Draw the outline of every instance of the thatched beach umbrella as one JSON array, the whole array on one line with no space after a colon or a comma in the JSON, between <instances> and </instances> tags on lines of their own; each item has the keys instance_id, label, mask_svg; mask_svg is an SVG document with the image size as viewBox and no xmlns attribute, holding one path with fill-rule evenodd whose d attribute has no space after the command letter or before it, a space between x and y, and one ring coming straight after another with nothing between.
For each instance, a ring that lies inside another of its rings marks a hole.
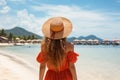
<instances>
[{"instance_id":1,"label":"thatched beach umbrella","mask_svg":"<svg viewBox=\"0 0 120 80\"><path fill-rule=\"evenodd\" d=\"M79 40L82 42L86 42L86 40L84 39Z\"/></svg>"},{"instance_id":2,"label":"thatched beach umbrella","mask_svg":"<svg viewBox=\"0 0 120 80\"><path fill-rule=\"evenodd\" d=\"M118 45L120 44L120 40L118 39L114 39L113 38L112 43Z\"/></svg>"},{"instance_id":3,"label":"thatched beach umbrella","mask_svg":"<svg viewBox=\"0 0 120 80\"><path fill-rule=\"evenodd\" d=\"M82 39L81 38L80 43L85 44L86 44L87 41L85 39Z\"/></svg>"},{"instance_id":4,"label":"thatched beach umbrella","mask_svg":"<svg viewBox=\"0 0 120 80\"><path fill-rule=\"evenodd\" d=\"M90 40L87 40L88 45L89 44L93 44L93 40L92 39L88 39Z\"/></svg>"},{"instance_id":5,"label":"thatched beach umbrella","mask_svg":"<svg viewBox=\"0 0 120 80\"><path fill-rule=\"evenodd\" d=\"M79 42L81 40L77 39L72 40L75 42Z\"/></svg>"},{"instance_id":6,"label":"thatched beach umbrella","mask_svg":"<svg viewBox=\"0 0 120 80\"><path fill-rule=\"evenodd\" d=\"M118 39L113 39L114 42L119 42L120 40Z\"/></svg>"},{"instance_id":7,"label":"thatched beach umbrella","mask_svg":"<svg viewBox=\"0 0 120 80\"><path fill-rule=\"evenodd\" d=\"M99 44L99 40L97 39L95 39L93 40L94 44Z\"/></svg>"},{"instance_id":8,"label":"thatched beach umbrella","mask_svg":"<svg viewBox=\"0 0 120 80\"><path fill-rule=\"evenodd\" d=\"M79 44L80 42L80 40L78 39L74 39L73 42L75 44Z\"/></svg>"},{"instance_id":9,"label":"thatched beach umbrella","mask_svg":"<svg viewBox=\"0 0 120 80\"><path fill-rule=\"evenodd\" d=\"M103 44L108 45L110 44L110 40L104 39L103 42Z\"/></svg>"},{"instance_id":10,"label":"thatched beach umbrella","mask_svg":"<svg viewBox=\"0 0 120 80\"><path fill-rule=\"evenodd\" d=\"M33 41L29 39L30 40L25 41L28 43L31 43Z\"/></svg>"},{"instance_id":11,"label":"thatched beach umbrella","mask_svg":"<svg viewBox=\"0 0 120 80\"><path fill-rule=\"evenodd\" d=\"M25 40L21 39L23 40L19 40L20 43L25 43Z\"/></svg>"},{"instance_id":12,"label":"thatched beach umbrella","mask_svg":"<svg viewBox=\"0 0 120 80\"><path fill-rule=\"evenodd\" d=\"M37 39L37 42L40 43L42 42L42 39Z\"/></svg>"},{"instance_id":13,"label":"thatched beach umbrella","mask_svg":"<svg viewBox=\"0 0 120 80\"><path fill-rule=\"evenodd\" d=\"M33 38L32 43L38 43L40 41L38 39L34 39Z\"/></svg>"},{"instance_id":14,"label":"thatched beach umbrella","mask_svg":"<svg viewBox=\"0 0 120 80\"><path fill-rule=\"evenodd\" d=\"M87 40L87 42L94 42L92 41L94 40L91 39Z\"/></svg>"}]
</instances>

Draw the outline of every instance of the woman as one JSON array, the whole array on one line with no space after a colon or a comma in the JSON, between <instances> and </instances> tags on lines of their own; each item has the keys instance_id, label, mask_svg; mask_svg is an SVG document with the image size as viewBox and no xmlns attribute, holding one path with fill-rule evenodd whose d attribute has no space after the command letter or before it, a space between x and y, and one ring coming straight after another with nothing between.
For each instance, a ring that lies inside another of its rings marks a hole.
<instances>
[{"instance_id":1,"label":"woman","mask_svg":"<svg viewBox=\"0 0 120 80\"><path fill-rule=\"evenodd\" d=\"M74 52L74 48L72 44L66 41L66 37L69 35L72 30L72 26L71 22L67 19L63 17L53 17L55 18L51 18L45 22L42 28L43 33L45 37L45 38L42 43L41 46L41 52L39 53L37 57L37 61L40 63L39 80L77 80L77 77L74 63L76 62L78 54ZM46 73L45 73L46 67L47 65L47 69L48 68ZM44 76L45 75L45 78Z\"/></svg>"}]
</instances>

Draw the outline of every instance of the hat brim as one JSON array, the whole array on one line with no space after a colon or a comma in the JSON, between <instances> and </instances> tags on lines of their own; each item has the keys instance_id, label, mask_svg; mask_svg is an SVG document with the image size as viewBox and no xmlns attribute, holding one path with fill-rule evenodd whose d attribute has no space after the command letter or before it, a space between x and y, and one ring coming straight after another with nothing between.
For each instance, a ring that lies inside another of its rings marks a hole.
<instances>
[{"instance_id":1,"label":"hat brim","mask_svg":"<svg viewBox=\"0 0 120 80\"><path fill-rule=\"evenodd\" d=\"M60 32L55 33L54 39L59 39L67 37L71 32L72 30L72 23L70 22L71 21L63 17L54 17L52 18L51 18L44 23L42 27L42 31L45 37L51 38L51 34L50 27L51 22L56 19L61 19L61 21L62 21L64 26L64 30Z\"/></svg>"}]
</instances>

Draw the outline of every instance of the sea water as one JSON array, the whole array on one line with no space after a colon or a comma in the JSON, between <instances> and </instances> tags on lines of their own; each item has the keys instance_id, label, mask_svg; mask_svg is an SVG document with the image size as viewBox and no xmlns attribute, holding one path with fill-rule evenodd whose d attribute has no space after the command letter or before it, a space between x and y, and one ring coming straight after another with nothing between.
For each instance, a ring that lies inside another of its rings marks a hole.
<instances>
[{"instance_id":1,"label":"sea water","mask_svg":"<svg viewBox=\"0 0 120 80\"><path fill-rule=\"evenodd\" d=\"M79 54L78 60L77 61L75 65L76 66L76 70L78 78L78 80L120 80L120 46L113 46L109 45L105 46L100 45L96 46L86 45L75 45L74 50L75 52ZM21 46L5 47L0 47L0 51L1 50L5 51L10 54L17 55L17 56L22 58L28 61L31 65L35 66L34 68L40 68L38 67L39 63L37 63L36 58L40 50L40 45L38 44L35 45L27 45ZM35 69L37 70L39 69Z\"/></svg>"}]
</instances>

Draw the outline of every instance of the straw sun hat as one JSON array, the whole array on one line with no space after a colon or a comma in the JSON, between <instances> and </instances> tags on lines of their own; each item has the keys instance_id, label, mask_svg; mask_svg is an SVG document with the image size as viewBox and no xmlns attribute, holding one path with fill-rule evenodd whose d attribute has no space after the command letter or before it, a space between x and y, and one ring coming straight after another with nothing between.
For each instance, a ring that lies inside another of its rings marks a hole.
<instances>
[{"instance_id":1,"label":"straw sun hat","mask_svg":"<svg viewBox=\"0 0 120 80\"><path fill-rule=\"evenodd\" d=\"M59 39L64 38L68 36L72 30L72 23L70 22L71 21L66 18L62 17L54 17L49 19L43 24L42 29L42 31L45 37L47 37L53 39Z\"/></svg>"}]
</instances>

